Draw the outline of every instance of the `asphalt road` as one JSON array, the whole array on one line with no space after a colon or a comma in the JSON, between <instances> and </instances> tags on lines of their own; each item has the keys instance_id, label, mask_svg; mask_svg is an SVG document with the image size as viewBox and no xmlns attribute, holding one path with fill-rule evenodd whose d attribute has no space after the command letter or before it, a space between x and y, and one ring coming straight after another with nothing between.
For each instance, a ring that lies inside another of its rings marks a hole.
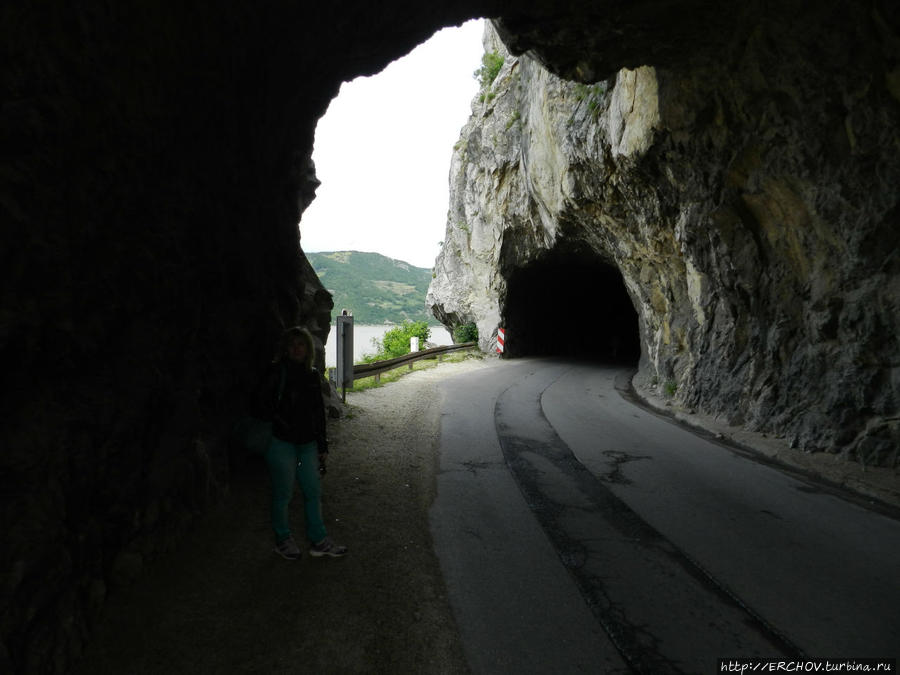
<instances>
[{"instance_id":1,"label":"asphalt road","mask_svg":"<svg viewBox=\"0 0 900 675\"><path fill-rule=\"evenodd\" d=\"M474 673L713 673L719 658L754 657L794 659L821 658L897 657L900 640L900 522L796 474L785 473L742 452L701 437L628 401L619 391L627 388L627 370L555 360L523 359L449 380L442 387L441 462L436 499L430 514L431 529L470 667Z\"/></svg>"}]
</instances>

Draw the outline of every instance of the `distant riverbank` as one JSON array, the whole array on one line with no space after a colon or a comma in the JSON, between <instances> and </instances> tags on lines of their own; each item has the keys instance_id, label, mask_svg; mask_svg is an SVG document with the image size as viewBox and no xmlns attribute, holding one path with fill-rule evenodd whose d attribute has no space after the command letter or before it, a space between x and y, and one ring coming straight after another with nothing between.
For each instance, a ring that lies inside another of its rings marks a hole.
<instances>
[{"instance_id":1,"label":"distant riverbank","mask_svg":"<svg viewBox=\"0 0 900 675\"><path fill-rule=\"evenodd\" d=\"M383 324L381 325L354 325L354 361L359 363L365 354L374 354L378 349L371 344L373 339L380 341L388 330L396 326ZM440 346L452 344L454 340L444 326L430 326L431 335L428 342ZM326 363L326 368L336 366L336 327L332 325L325 347Z\"/></svg>"}]
</instances>

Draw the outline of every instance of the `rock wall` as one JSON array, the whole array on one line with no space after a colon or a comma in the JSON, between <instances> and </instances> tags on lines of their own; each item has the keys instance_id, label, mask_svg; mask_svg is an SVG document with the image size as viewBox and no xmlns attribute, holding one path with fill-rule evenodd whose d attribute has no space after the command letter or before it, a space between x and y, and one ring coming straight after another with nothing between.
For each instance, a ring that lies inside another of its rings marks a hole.
<instances>
[{"instance_id":1,"label":"rock wall","mask_svg":"<svg viewBox=\"0 0 900 675\"><path fill-rule=\"evenodd\" d=\"M303 322L324 342L329 330L330 299L300 251L297 224L317 185L310 157L315 124L344 79L376 71L442 26L468 17L466 8L428 9L397 4L390 13L359 3L233 3L220 7L198 2L12 2L0 5L0 233L0 356L2 420L0 440L0 580L0 672L67 672L80 653L107 595L136 577L147 564L174 547L200 513L227 496L236 460L227 443L232 425L245 410L246 397L284 326Z\"/></svg>"},{"instance_id":2,"label":"rock wall","mask_svg":"<svg viewBox=\"0 0 900 675\"><path fill-rule=\"evenodd\" d=\"M509 46L529 53L558 74L592 84L625 66L655 65L661 121L648 151L612 159L616 180L584 183L610 221L646 230L634 246L647 248L647 275L666 272L672 277L649 302L683 308L683 295L700 298L707 320L702 330L681 313L642 313L647 340L662 329L660 365L687 382L678 392L715 407L716 396L766 401L739 388L751 379L743 342L780 340L784 369L810 364L811 349L849 370L843 395L875 420L887 410L885 377L897 387L894 302L896 223L897 16L893 4L876 0L766 3L695 0L486 0L299 3L106 2L14 1L0 3L0 233L0 362L3 420L0 433L0 575L0 672L65 672L78 656L106 596L179 541L196 514L226 496L233 471L226 436L281 327L302 321L324 339L328 301L299 251L297 223L316 188L311 156L315 124L343 80L377 71L443 27L477 16L496 16ZM783 324L776 308L759 308L766 321L747 320L745 298L776 297L747 290L743 254L796 259L796 267L767 265L766 288L806 288L796 277L806 267L831 269L811 253L833 239L864 263L833 266L842 286L838 304L814 285ZM673 353L671 336L718 345L729 341L718 333L735 335L736 346L717 353L725 368L732 358L736 385L716 382L704 391L686 356ZM664 253L680 251L682 240L691 252L693 287ZM631 177L668 169L654 208L650 188ZM813 225L793 233L770 224L804 211ZM779 405L804 385L784 375L771 395ZM525 232L555 204L549 201L515 226ZM504 259L515 265L520 238L509 238ZM853 352L843 356L828 341L844 344L850 335ZM723 240L723 247L701 247L700 239ZM625 211L631 203L644 204L634 217ZM558 222L560 233L582 221ZM676 245L675 226L686 212ZM552 230L532 229L541 240Z\"/></svg>"},{"instance_id":3,"label":"rock wall","mask_svg":"<svg viewBox=\"0 0 900 675\"><path fill-rule=\"evenodd\" d=\"M679 70L641 66L588 86L560 79L529 56L511 57L491 28L485 35L485 50L507 56L496 81L473 101L473 112L453 152L448 224L427 300L438 318L449 325L475 320L484 349L491 348L499 323L507 327L507 344L533 328L507 315L513 274L559 250L587 251L619 268L639 318L641 341L640 383L664 386L682 403L755 430L786 436L797 450L833 452L868 463L896 465L900 436L900 271L898 207L900 120L895 59L897 32L876 9L844 13L831 6L824 21L817 11L796 15L790 25L775 17L757 16L714 60L688 64ZM601 285L570 290L588 305L606 291ZM535 306L534 323L545 318Z\"/></svg>"}]
</instances>

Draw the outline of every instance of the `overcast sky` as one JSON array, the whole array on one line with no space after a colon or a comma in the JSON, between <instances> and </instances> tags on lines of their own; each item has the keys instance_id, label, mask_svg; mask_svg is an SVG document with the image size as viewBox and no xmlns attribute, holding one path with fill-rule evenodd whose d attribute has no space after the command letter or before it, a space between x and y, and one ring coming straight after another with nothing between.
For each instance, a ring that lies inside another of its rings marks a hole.
<instances>
[{"instance_id":1,"label":"overcast sky","mask_svg":"<svg viewBox=\"0 0 900 675\"><path fill-rule=\"evenodd\" d=\"M476 20L457 28L445 28L406 56L388 65L380 74L345 83L317 127L313 158L320 184L313 202L304 213L300 225L302 247L307 252L343 250L372 251L425 268L433 267L445 229L448 200L448 174L453 146L470 114L470 106L479 86L472 73L481 65L483 20Z\"/></svg>"}]
</instances>

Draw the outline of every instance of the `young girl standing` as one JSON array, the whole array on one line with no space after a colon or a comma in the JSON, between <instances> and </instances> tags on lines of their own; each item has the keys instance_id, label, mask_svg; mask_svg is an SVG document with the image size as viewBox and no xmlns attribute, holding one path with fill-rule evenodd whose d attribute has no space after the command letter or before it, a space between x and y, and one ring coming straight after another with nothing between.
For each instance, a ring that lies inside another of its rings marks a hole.
<instances>
[{"instance_id":1,"label":"young girl standing","mask_svg":"<svg viewBox=\"0 0 900 675\"><path fill-rule=\"evenodd\" d=\"M302 554L290 531L288 509L293 496L295 479L299 484L303 496L307 538L311 542L310 555L314 557L339 557L347 554L347 547L335 544L328 535L322 518L320 472L324 473L328 450L324 406L318 373L313 367L314 346L311 334L301 326L285 330L280 342L278 355L267 371L261 386L257 402L259 417L272 421L272 438L265 455L271 476L272 492L271 514L276 543L275 552L288 559L297 559Z\"/></svg>"}]
</instances>

